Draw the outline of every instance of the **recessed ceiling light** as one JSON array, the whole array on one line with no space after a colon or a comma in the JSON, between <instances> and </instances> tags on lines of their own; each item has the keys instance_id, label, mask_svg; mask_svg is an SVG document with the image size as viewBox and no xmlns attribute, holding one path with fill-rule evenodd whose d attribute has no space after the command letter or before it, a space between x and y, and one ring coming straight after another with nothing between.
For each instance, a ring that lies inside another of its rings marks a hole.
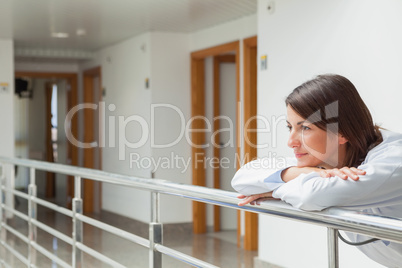
<instances>
[{"instance_id":1,"label":"recessed ceiling light","mask_svg":"<svg viewBox=\"0 0 402 268\"><path fill-rule=\"evenodd\" d=\"M68 38L69 36L69 34L64 32L53 32L52 35L52 37L57 38Z\"/></svg>"},{"instance_id":2,"label":"recessed ceiling light","mask_svg":"<svg viewBox=\"0 0 402 268\"><path fill-rule=\"evenodd\" d=\"M86 34L86 30L84 29L77 29L76 31L76 35L79 36L85 36Z\"/></svg>"}]
</instances>

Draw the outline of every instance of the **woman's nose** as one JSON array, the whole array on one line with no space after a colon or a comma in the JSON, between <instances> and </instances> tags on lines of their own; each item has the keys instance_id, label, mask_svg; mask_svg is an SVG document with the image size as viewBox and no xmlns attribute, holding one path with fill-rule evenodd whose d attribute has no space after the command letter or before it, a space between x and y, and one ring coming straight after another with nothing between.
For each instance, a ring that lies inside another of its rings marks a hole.
<instances>
[{"instance_id":1,"label":"woman's nose","mask_svg":"<svg viewBox=\"0 0 402 268\"><path fill-rule=\"evenodd\" d=\"M299 147L301 143L300 142L300 135L295 131L291 131L289 137L288 141L288 145L290 148Z\"/></svg>"}]
</instances>

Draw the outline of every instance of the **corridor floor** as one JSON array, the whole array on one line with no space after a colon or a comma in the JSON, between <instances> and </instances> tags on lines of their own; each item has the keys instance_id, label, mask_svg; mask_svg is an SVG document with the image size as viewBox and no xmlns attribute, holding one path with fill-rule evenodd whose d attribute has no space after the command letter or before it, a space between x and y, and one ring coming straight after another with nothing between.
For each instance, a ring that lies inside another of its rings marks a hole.
<instances>
[{"instance_id":1,"label":"corridor floor","mask_svg":"<svg viewBox=\"0 0 402 268\"><path fill-rule=\"evenodd\" d=\"M164 225L163 244L169 247L207 262L219 267L246 268L253 268L253 259L257 255L257 251L245 251L237 247L236 242L237 231L212 232L205 234L192 234L191 224L179 225ZM91 226L84 224L84 244L100 252L127 267L148 267L148 249ZM110 212L102 211L101 213L88 216L148 239L148 225ZM72 246L37 228L37 240L39 244L66 262L71 265ZM38 205L38 221L50 226L71 237L71 218ZM7 243L17 250L24 256L28 256L28 248L27 244L9 232L7 232ZM0 250L1 255L7 262L10 267L27 267L1 245ZM28 224L23 220L16 217L8 220L8 224L25 235L28 235ZM162 267L182 268L192 266L178 261L168 256L162 256ZM37 267L61 267L43 255L37 252L36 259ZM83 267L111 267L84 253ZM26 213L28 205L19 199L17 210Z\"/></svg>"}]
</instances>

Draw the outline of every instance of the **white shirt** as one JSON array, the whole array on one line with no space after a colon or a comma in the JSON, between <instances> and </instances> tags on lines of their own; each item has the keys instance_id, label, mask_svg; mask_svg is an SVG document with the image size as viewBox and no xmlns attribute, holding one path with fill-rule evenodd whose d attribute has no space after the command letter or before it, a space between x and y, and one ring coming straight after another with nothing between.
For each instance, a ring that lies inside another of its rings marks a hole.
<instances>
[{"instance_id":1,"label":"white shirt","mask_svg":"<svg viewBox=\"0 0 402 268\"><path fill-rule=\"evenodd\" d=\"M402 218L402 135L388 131L382 130L383 142L371 150L358 168L366 171L365 175L359 175L360 180L354 181L350 179L344 180L338 177L322 178L315 172L300 175L291 181L284 183L279 176L285 168L296 165L295 159L288 159L285 167L274 167L272 159L266 159L253 161L243 166L235 175L232 181L233 188L241 194L249 195L273 191L273 197L279 198L297 208L312 211L318 211L333 206L362 211L379 215ZM374 260L388 267L402 267L402 244L385 241L378 241L358 247L361 251ZM354 234L348 234L351 239L355 242L369 239L365 236Z\"/></svg>"}]
</instances>

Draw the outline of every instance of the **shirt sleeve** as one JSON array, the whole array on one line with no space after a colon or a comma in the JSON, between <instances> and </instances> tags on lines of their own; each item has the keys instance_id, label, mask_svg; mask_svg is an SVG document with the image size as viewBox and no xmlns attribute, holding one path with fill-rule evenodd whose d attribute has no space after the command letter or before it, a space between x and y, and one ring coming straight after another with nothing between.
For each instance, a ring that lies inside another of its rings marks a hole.
<instances>
[{"instance_id":1,"label":"shirt sleeve","mask_svg":"<svg viewBox=\"0 0 402 268\"><path fill-rule=\"evenodd\" d=\"M402 170L401 166L402 158L402 146L392 148L388 146L386 150L380 150L373 153L358 168L366 171L365 176L359 176L359 181L354 181L350 179L344 180L338 177L322 178L315 172L300 175L296 178L282 185L274 190L273 197L279 198L295 207L305 210L321 210L333 206L338 206L347 207L353 209L361 209L373 207L380 207L398 204L402 204Z\"/></svg>"},{"instance_id":2,"label":"shirt sleeve","mask_svg":"<svg viewBox=\"0 0 402 268\"><path fill-rule=\"evenodd\" d=\"M284 183L281 178L281 171L295 163L292 159L283 159L283 161L278 162L278 160L271 158L262 158L250 162L240 168L236 173L232 181L232 187L238 192L244 195L250 195L268 192L270 192L279 187Z\"/></svg>"}]
</instances>

